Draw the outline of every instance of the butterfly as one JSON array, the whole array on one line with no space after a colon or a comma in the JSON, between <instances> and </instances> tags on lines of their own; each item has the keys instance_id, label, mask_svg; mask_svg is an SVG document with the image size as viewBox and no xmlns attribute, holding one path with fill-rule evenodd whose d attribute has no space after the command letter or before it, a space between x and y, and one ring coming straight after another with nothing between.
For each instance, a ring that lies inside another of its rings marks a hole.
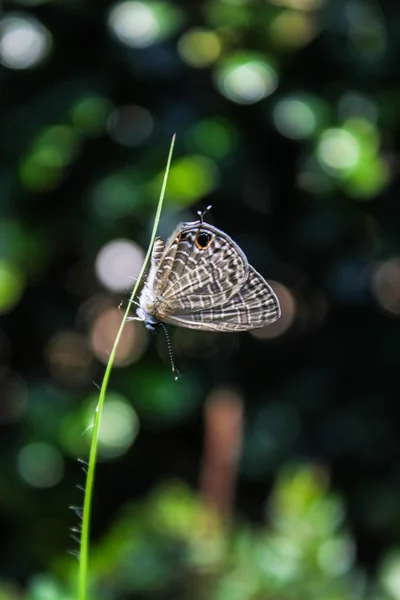
<instances>
[{"instance_id":1,"label":"butterfly","mask_svg":"<svg viewBox=\"0 0 400 600\"><path fill-rule=\"evenodd\" d=\"M161 238L156 238L152 252L149 274L140 295L136 312L138 320L144 321L146 328L153 331L165 323L197 330L223 332L244 331L264 327L274 322L280 317L281 311L278 299L270 286L260 274L250 265L243 251L228 235L216 227L204 222L204 216L211 206L199 213L199 221L180 223L165 244Z\"/></svg>"}]
</instances>

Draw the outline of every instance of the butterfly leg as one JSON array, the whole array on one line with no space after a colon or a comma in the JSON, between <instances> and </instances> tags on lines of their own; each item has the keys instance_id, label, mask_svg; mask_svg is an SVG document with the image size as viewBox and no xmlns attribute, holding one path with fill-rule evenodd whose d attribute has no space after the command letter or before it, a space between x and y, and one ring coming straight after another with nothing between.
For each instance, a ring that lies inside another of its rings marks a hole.
<instances>
[{"instance_id":1,"label":"butterfly leg","mask_svg":"<svg viewBox=\"0 0 400 600\"><path fill-rule=\"evenodd\" d=\"M145 275L144 273L140 279L142 280L140 281L145 281L147 277L147 273L145 273ZM139 278L138 277L128 276L128 278L134 280L132 281L137 281Z\"/></svg>"},{"instance_id":2,"label":"butterfly leg","mask_svg":"<svg viewBox=\"0 0 400 600\"><path fill-rule=\"evenodd\" d=\"M138 307L140 306L139 302L138 302L135 300L133 300L129 299L128 302L129 304L134 305Z\"/></svg>"},{"instance_id":3,"label":"butterfly leg","mask_svg":"<svg viewBox=\"0 0 400 600\"><path fill-rule=\"evenodd\" d=\"M126 319L126 321L133 321L135 320L143 322L145 320L142 318L140 318L136 316L135 317L127 316ZM122 317L124 317L125 314L123 310L122 309L123 302L122 300L119 306L120 307L118 307ZM128 300L128 303L131 305L135 305L139 307L140 305L137 301L133 300Z\"/></svg>"},{"instance_id":4,"label":"butterfly leg","mask_svg":"<svg viewBox=\"0 0 400 600\"><path fill-rule=\"evenodd\" d=\"M139 306L140 306L138 302L135 300L130 300L129 298L128 303L129 304ZM120 311L122 310L123 306L124 300L122 300L119 305L118 307Z\"/></svg>"}]
</instances>

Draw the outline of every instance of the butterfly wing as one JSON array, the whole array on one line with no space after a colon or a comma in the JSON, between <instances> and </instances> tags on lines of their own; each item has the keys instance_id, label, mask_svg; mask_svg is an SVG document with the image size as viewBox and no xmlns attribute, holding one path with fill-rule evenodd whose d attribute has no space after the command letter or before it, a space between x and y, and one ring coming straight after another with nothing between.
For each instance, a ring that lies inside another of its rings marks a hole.
<instances>
[{"instance_id":1,"label":"butterfly wing","mask_svg":"<svg viewBox=\"0 0 400 600\"><path fill-rule=\"evenodd\" d=\"M188 328L210 331L226 331L226 332L251 330L269 325L278 319L281 313L279 302L273 290L259 273L253 267L249 266L249 275L247 280L236 294L221 306L213 307L188 314L181 313L169 316L165 319L165 322Z\"/></svg>"},{"instance_id":2,"label":"butterfly wing","mask_svg":"<svg viewBox=\"0 0 400 600\"><path fill-rule=\"evenodd\" d=\"M198 222L182 223L176 230L167 243L161 257L157 256L157 260L152 261L152 267L145 288L145 296L141 302L145 311L161 321L168 322L168 317L177 314L184 315L218 306L226 302L240 289L247 278L249 266L246 257L240 248L223 232L211 225Z\"/></svg>"},{"instance_id":3,"label":"butterfly wing","mask_svg":"<svg viewBox=\"0 0 400 600\"><path fill-rule=\"evenodd\" d=\"M165 244L163 240L159 237L158 236L155 240L152 251L151 258L151 266L157 267L165 251Z\"/></svg>"},{"instance_id":4,"label":"butterfly wing","mask_svg":"<svg viewBox=\"0 0 400 600\"><path fill-rule=\"evenodd\" d=\"M159 237L157 237L154 242L151 255L150 264L150 268L146 283L148 289L150 282L154 281L155 276L156 276L159 264L162 257L165 251L165 244L163 240Z\"/></svg>"}]
</instances>

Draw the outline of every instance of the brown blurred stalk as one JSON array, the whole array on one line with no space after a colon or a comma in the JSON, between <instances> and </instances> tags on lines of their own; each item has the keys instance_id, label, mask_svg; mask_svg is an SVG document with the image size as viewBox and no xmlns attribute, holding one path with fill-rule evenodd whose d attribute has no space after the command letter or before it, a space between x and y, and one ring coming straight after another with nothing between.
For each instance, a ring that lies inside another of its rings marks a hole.
<instances>
[{"instance_id":1,"label":"brown blurred stalk","mask_svg":"<svg viewBox=\"0 0 400 600\"><path fill-rule=\"evenodd\" d=\"M220 388L213 391L209 396L205 405L205 438L200 480L200 492L206 504L210 505L223 520L228 520L232 512L234 503L237 473L237 464L241 446L242 436L242 428L243 402L241 397L235 389Z\"/></svg>"}]
</instances>

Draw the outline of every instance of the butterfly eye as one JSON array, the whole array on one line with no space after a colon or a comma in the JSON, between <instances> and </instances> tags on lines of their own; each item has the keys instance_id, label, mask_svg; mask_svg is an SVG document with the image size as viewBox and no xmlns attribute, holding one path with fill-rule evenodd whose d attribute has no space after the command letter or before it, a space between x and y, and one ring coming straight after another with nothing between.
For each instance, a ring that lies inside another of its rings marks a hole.
<instances>
[{"instance_id":1,"label":"butterfly eye","mask_svg":"<svg viewBox=\"0 0 400 600\"><path fill-rule=\"evenodd\" d=\"M201 231L197 233L195 241L197 246L200 250L204 250L205 249L209 246L212 241L213 237L212 235L206 232L202 231Z\"/></svg>"}]
</instances>

